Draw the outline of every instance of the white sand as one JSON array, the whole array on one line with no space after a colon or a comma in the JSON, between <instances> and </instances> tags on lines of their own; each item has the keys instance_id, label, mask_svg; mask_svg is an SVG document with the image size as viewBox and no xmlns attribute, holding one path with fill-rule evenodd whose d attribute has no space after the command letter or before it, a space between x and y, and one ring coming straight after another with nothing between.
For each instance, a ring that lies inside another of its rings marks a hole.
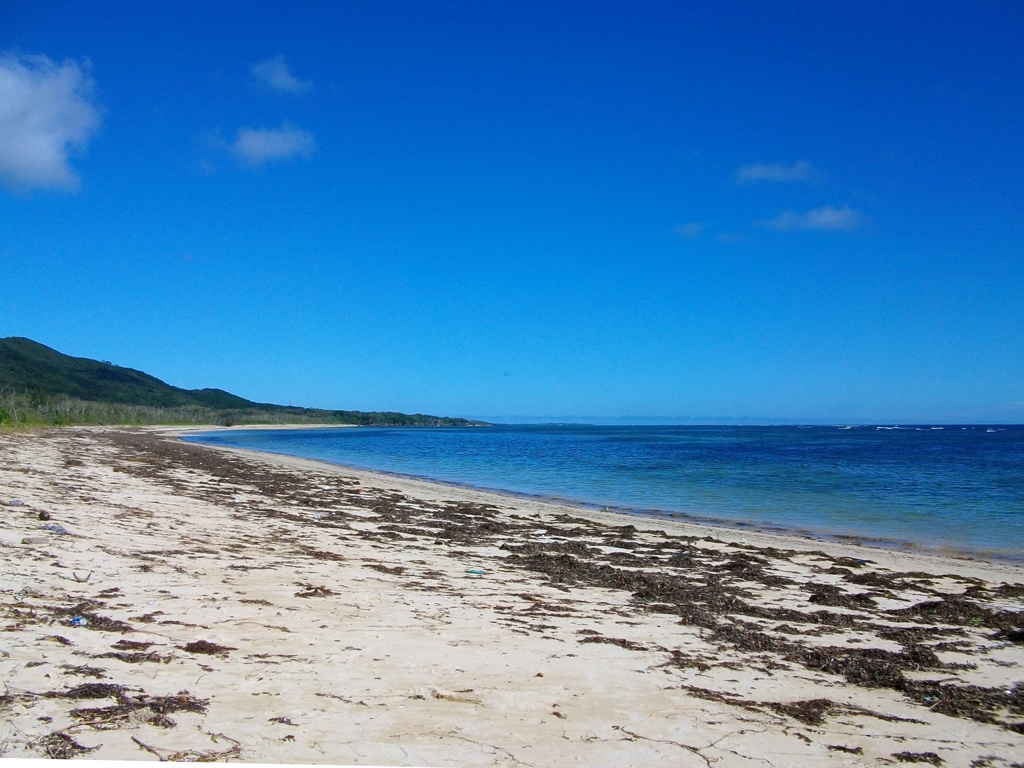
<instances>
[{"instance_id":1,"label":"white sand","mask_svg":"<svg viewBox=\"0 0 1024 768\"><path fill-rule=\"evenodd\" d=\"M289 458L184 445L142 430L119 440L117 430L67 429L36 433L0 433L0 562L2 566L0 665L6 692L0 704L0 757L27 758L64 754L106 760L227 759L256 763L466 766L517 765L869 765L936 758L951 766L1005 766L1024 759L1024 735L1004 726L1024 720L1024 712L989 708L986 722L948 713L893 687L869 687L779 651L738 647L701 621L615 586L578 577L574 583L553 581L517 545L554 542L572 567L572 545L605 554L605 566L641 573L671 572L622 559L639 552L654 557L692 547L700 562L673 577L719 580L742 599L734 609L715 608L723 626L759 627L764 636L805 648L905 650L904 642L880 635L878 627L944 627L950 633L921 636L946 666L904 671L908 680L946 681L960 692L1005 689L1009 705L1024 697L1024 646L989 626L895 617L883 612L974 590L964 600L990 613L1022 611L1022 593L996 587L1024 583L1024 568L1011 564L944 558L616 516ZM776 585L732 574L752 547L815 552L766 558L765 572L790 580ZM851 615L851 626L806 624L755 616L749 606ZM848 573L915 573L887 586L850 582L835 558L871 559ZM830 585L846 595L869 591L874 602L863 610L807 600ZM783 705L826 699L820 723L797 719ZM185 649L198 640L231 649L213 655ZM716 540L690 542L672 537L710 535ZM68 535L42 529L46 523L62 526ZM632 536L608 527L635 526ZM485 532L461 535L480 522Z\"/></svg>"}]
</instances>

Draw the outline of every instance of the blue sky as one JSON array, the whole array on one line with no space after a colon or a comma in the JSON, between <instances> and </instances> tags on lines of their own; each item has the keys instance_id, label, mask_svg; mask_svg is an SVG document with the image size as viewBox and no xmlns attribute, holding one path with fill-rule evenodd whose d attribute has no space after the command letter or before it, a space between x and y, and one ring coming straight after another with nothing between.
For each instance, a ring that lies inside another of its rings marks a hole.
<instances>
[{"instance_id":1,"label":"blue sky","mask_svg":"<svg viewBox=\"0 0 1024 768\"><path fill-rule=\"evenodd\" d=\"M599 2L77 3L5 0L0 15L0 336L27 336L69 354L114 361L188 388L217 386L255 400L334 408L401 410L496 419L582 417L595 420L1024 422L1024 6L1017 2L779 3Z\"/></svg>"}]
</instances>

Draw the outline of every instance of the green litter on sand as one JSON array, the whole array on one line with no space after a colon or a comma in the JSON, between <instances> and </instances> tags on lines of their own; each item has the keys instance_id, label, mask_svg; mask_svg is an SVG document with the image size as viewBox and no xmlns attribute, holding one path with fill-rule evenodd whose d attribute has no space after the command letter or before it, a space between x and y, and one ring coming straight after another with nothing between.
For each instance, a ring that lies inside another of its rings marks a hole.
<instances>
[{"instance_id":1,"label":"green litter on sand","mask_svg":"<svg viewBox=\"0 0 1024 768\"><path fill-rule=\"evenodd\" d=\"M484 569L477 567L467 569L467 573L475 575L484 575Z\"/></svg>"}]
</instances>

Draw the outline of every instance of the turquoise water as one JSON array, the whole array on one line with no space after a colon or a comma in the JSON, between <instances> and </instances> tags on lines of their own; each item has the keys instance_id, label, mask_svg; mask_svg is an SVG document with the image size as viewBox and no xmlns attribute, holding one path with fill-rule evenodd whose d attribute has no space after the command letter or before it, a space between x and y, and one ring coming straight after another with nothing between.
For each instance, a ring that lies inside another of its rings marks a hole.
<instances>
[{"instance_id":1,"label":"turquoise water","mask_svg":"<svg viewBox=\"0 0 1024 768\"><path fill-rule=\"evenodd\" d=\"M347 466L402 474L489 489L551 498L645 514L808 534L822 538L850 538L858 541L970 553L1024 560L1024 426L866 427L637 426L519 425L470 428L365 428L218 432L192 436L189 440L323 460Z\"/></svg>"}]
</instances>

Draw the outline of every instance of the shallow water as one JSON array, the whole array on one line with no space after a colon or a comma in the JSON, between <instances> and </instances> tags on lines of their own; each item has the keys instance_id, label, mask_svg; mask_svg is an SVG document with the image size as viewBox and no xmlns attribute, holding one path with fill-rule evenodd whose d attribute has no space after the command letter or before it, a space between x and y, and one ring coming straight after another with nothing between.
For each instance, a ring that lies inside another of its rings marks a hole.
<instances>
[{"instance_id":1,"label":"shallow water","mask_svg":"<svg viewBox=\"0 0 1024 768\"><path fill-rule=\"evenodd\" d=\"M840 538L1024 560L1024 426L868 427L635 426L517 425L469 428L371 428L231 431L191 436L191 440L323 460L344 465L656 515L685 516L697 520L805 533L824 538Z\"/></svg>"}]
</instances>

